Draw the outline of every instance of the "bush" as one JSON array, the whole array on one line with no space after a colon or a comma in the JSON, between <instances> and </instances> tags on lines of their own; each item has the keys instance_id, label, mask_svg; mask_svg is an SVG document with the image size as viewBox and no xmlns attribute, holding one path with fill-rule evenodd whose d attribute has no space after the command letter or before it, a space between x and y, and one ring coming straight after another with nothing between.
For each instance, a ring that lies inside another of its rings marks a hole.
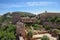
<instances>
[{"instance_id":1,"label":"bush","mask_svg":"<svg viewBox=\"0 0 60 40\"><path fill-rule=\"evenodd\" d=\"M0 27L0 40L16 40L16 31L15 33L16 29L16 26L11 24L7 25L3 27Z\"/></svg>"},{"instance_id":2,"label":"bush","mask_svg":"<svg viewBox=\"0 0 60 40\"><path fill-rule=\"evenodd\" d=\"M27 35L28 37L32 37L33 36L33 32L31 30L29 31L28 31Z\"/></svg>"},{"instance_id":3,"label":"bush","mask_svg":"<svg viewBox=\"0 0 60 40\"><path fill-rule=\"evenodd\" d=\"M55 30L54 28L53 33L58 34L60 33L60 30L56 29Z\"/></svg>"},{"instance_id":4,"label":"bush","mask_svg":"<svg viewBox=\"0 0 60 40\"><path fill-rule=\"evenodd\" d=\"M34 30L39 30L40 28L41 27L37 24L34 24L34 28L33 26Z\"/></svg>"},{"instance_id":5,"label":"bush","mask_svg":"<svg viewBox=\"0 0 60 40\"><path fill-rule=\"evenodd\" d=\"M50 27L48 26L43 27L47 30L50 30Z\"/></svg>"},{"instance_id":6,"label":"bush","mask_svg":"<svg viewBox=\"0 0 60 40\"><path fill-rule=\"evenodd\" d=\"M42 40L50 40L48 36L44 35L41 39Z\"/></svg>"}]
</instances>

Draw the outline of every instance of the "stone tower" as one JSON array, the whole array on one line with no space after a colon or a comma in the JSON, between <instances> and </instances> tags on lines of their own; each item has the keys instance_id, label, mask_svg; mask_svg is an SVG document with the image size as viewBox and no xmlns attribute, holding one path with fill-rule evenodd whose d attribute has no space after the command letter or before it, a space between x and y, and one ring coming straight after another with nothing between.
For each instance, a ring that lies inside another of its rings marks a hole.
<instances>
[{"instance_id":1,"label":"stone tower","mask_svg":"<svg viewBox=\"0 0 60 40\"><path fill-rule=\"evenodd\" d=\"M16 27L17 25L16 31L17 37L22 36L24 39L26 36L26 34L24 24L22 22L18 21Z\"/></svg>"}]
</instances>

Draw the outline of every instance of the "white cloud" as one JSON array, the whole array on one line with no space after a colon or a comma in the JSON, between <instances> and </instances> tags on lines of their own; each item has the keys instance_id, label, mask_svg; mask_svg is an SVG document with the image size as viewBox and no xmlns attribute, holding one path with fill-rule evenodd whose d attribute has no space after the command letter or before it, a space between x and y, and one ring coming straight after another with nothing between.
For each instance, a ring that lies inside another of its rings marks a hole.
<instances>
[{"instance_id":1,"label":"white cloud","mask_svg":"<svg viewBox=\"0 0 60 40\"><path fill-rule=\"evenodd\" d=\"M45 6L52 5L56 4L56 2L28 2L26 3L30 6Z\"/></svg>"}]
</instances>

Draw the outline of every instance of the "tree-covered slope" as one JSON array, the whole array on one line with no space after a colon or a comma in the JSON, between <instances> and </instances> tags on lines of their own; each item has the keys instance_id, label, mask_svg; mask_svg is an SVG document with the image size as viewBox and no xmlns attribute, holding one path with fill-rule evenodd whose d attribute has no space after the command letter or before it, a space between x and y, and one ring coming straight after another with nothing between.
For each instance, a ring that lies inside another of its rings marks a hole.
<instances>
[{"instance_id":1,"label":"tree-covered slope","mask_svg":"<svg viewBox=\"0 0 60 40\"><path fill-rule=\"evenodd\" d=\"M27 16L32 17L36 15L28 12L12 12L12 15L17 14L18 14L22 17L26 17Z\"/></svg>"},{"instance_id":2,"label":"tree-covered slope","mask_svg":"<svg viewBox=\"0 0 60 40\"><path fill-rule=\"evenodd\" d=\"M8 12L6 13L0 17L0 23L4 22L5 21L7 20L7 21L11 21L12 19L13 21L16 20L14 19L15 17L20 18L20 17L27 17L28 16L29 17L34 17L36 15L28 12ZM14 20L13 19L14 19Z\"/></svg>"}]
</instances>

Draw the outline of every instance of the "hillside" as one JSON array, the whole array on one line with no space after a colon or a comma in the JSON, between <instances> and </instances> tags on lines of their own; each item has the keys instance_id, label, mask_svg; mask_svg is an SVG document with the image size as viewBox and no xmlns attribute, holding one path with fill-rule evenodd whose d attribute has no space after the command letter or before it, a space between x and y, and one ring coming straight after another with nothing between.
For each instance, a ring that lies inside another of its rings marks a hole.
<instances>
[{"instance_id":1,"label":"hillside","mask_svg":"<svg viewBox=\"0 0 60 40\"><path fill-rule=\"evenodd\" d=\"M3 15L4 16L9 16L7 15L12 16L16 15L14 16L18 15L17 16L19 15L21 17L28 17L26 16L30 17L34 17L36 15L28 12L11 12L13 13L8 12Z\"/></svg>"},{"instance_id":2,"label":"hillside","mask_svg":"<svg viewBox=\"0 0 60 40\"><path fill-rule=\"evenodd\" d=\"M18 14L23 17L30 16L28 17L34 16L36 15L28 12L12 12L12 15L17 14Z\"/></svg>"},{"instance_id":3,"label":"hillside","mask_svg":"<svg viewBox=\"0 0 60 40\"><path fill-rule=\"evenodd\" d=\"M11 12L13 13L8 12L6 13L0 17L0 23L1 23L5 21L9 21L14 20L12 21L17 20L21 17L27 17L27 16L31 18L31 17L35 17L35 14L34 14L27 12ZM17 18L17 19L14 18L18 17Z\"/></svg>"},{"instance_id":4,"label":"hillside","mask_svg":"<svg viewBox=\"0 0 60 40\"><path fill-rule=\"evenodd\" d=\"M49 13L47 14L45 13L45 14L35 15L31 13L28 13L28 12L12 12L11 14L10 12L6 13L0 17L0 40L16 40L17 37L15 37L21 34L22 35L22 33L24 33L25 30L27 31L28 33L26 33L27 34L27 37L29 39L29 36L32 36L36 34L44 33L47 32L53 36L53 34L52 33L54 33L55 34L55 32L53 30L55 30L56 29L57 30L57 33L56 34L60 33L60 17L58 17L58 15L56 16L54 14L52 15L52 12L51 15ZM16 29L20 31L16 31ZM27 22L24 22L26 20ZM25 35L23 35L25 37ZM56 35L54 35L55 37ZM23 19L20 19L23 18ZM21 20L24 20L24 21ZM52 15L52 17L51 16ZM27 17L27 16L29 16ZM29 17L31 17L29 18ZM30 20L32 20L30 21ZM33 21L35 21L33 22ZM22 25L24 25L22 26ZM20 29L22 29L20 30ZM32 30L34 30L32 31ZM42 30L44 30L42 31ZM23 31L21 32L21 31ZM37 31L35 32L35 31ZM16 32L18 32L16 33ZM33 33L35 33L33 34ZM30 34L32 34L30 35ZM50 15L50 16L49 16ZM34 18L35 17L35 18ZM26 28L26 29L25 29ZM39 30L39 31L38 31Z\"/></svg>"}]
</instances>

